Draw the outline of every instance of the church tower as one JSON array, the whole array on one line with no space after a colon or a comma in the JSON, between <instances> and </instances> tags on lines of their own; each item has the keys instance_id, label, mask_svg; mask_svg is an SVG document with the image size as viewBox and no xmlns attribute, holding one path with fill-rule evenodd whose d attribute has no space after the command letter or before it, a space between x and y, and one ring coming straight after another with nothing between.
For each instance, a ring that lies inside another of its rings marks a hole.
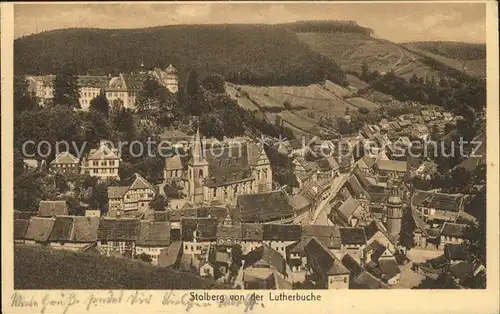
<instances>
[{"instance_id":1,"label":"church tower","mask_svg":"<svg viewBox=\"0 0 500 314\"><path fill-rule=\"evenodd\" d=\"M178 79L177 70L170 64L165 70L165 84L169 91L175 94L176 93L178 92Z\"/></svg>"},{"instance_id":2,"label":"church tower","mask_svg":"<svg viewBox=\"0 0 500 314\"><path fill-rule=\"evenodd\" d=\"M208 163L204 156L204 151L202 145L198 128L197 132L195 136L194 142L191 148L191 159L189 160L188 167L189 193L189 199L192 204L198 204L203 203L204 199L204 180L208 175Z\"/></svg>"},{"instance_id":3,"label":"church tower","mask_svg":"<svg viewBox=\"0 0 500 314\"><path fill-rule=\"evenodd\" d=\"M391 190L390 194L386 202L386 216L387 220L386 222L389 235L397 238L399 235L401 229L403 212L403 207L404 203L399 195L398 187L394 186Z\"/></svg>"}]
</instances>

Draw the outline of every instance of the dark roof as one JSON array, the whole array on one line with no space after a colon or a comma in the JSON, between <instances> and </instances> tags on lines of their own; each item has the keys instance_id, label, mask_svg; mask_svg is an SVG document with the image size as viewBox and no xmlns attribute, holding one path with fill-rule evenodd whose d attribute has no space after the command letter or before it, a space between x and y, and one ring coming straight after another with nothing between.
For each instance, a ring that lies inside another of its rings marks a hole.
<instances>
[{"instance_id":1,"label":"dark roof","mask_svg":"<svg viewBox=\"0 0 500 314\"><path fill-rule=\"evenodd\" d=\"M245 241L262 241L263 239L263 228L261 224L251 223L242 223L242 240Z\"/></svg>"},{"instance_id":2,"label":"dark roof","mask_svg":"<svg viewBox=\"0 0 500 314\"><path fill-rule=\"evenodd\" d=\"M248 253L245 258L245 268L251 267L251 266L260 261L263 261L274 268L280 273L285 274L286 272L286 268L285 261L282 255L277 251L269 246L265 244Z\"/></svg>"},{"instance_id":3,"label":"dark roof","mask_svg":"<svg viewBox=\"0 0 500 314\"><path fill-rule=\"evenodd\" d=\"M383 226L381 222L377 220L373 220L369 225L363 226L365 233L366 239L369 240L379 231L381 232L387 237L384 226Z\"/></svg>"},{"instance_id":4,"label":"dark roof","mask_svg":"<svg viewBox=\"0 0 500 314\"><path fill-rule=\"evenodd\" d=\"M92 242L97 241L98 237L98 230L100 223L100 217L93 217L75 216L73 223L74 224L73 229L73 235L72 241L79 242Z\"/></svg>"},{"instance_id":5,"label":"dark roof","mask_svg":"<svg viewBox=\"0 0 500 314\"><path fill-rule=\"evenodd\" d=\"M55 218L32 217L26 232L25 237L26 240L32 240L37 241L44 242L48 240L55 222Z\"/></svg>"},{"instance_id":6,"label":"dark roof","mask_svg":"<svg viewBox=\"0 0 500 314\"><path fill-rule=\"evenodd\" d=\"M73 226L73 216L57 216L52 231L49 237L49 241L58 242L68 242L72 240Z\"/></svg>"},{"instance_id":7,"label":"dark roof","mask_svg":"<svg viewBox=\"0 0 500 314\"><path fill-rule=\"evenodd\" d=\"M43 217L52 217L60 215L68 215L68 207L66 203L66 201L42 201L39 203L39 207L38 216Z\"/></svg>"},{"instance_id":8,"label":"dark roof","mask_svg":"<svg viewBox=\"0 0 500 314\"><path fill-rule=\"evenodd\" d=\"M102 241L104 240L119 241L136 241L138 237L139 233L139 219L101 219L98 230L98 239Z\"/></svg>"},{"instance_id":9,"label":"dark roof","mask_svg":"<svg viewBox=\"0 0 500 314\"><path fill-rule=\"evenodd\" d=\"M226 239L228 238L233 239L241 239L242 237L242 226L241 224L239 225L230 225L224 226L226 225L219 226L217 227L217 231L216 235L219 240L219 238Z\"/></svg>"},{"instance_id":10,"label":"dark roof","mask_svg":"<svg viewBox=\"0 0 500 314\"><path fill-rule=\"evenodd\" d=\"M144 221L140 221L139 235L136 244L142 246L168 246L170 243L170 222L160 222Z\"/></svg>"},{"instance_id":11,"label":"dark roof","mask_svg":"<svg viewBox=\"0 0 500 314\"><path fill-rule=\"evenodd\" d=\"M367 271L363 271L355 278L353 286L357 289L389 289L389 287L381 281L375 277Z\"/></svg>"},{"instance_id":12,"label":"dark roof","mask_svg":"<svg viewBox=\"0 0 500 314\"><path fill-rule=\"evenodd\" d=\"M216 240L217 228L217 220L214 218L182 218L181 223L181 237L182 241L193 241L194 239L195 231L197 231L198 241L207 241Z\"/></svg>"},{"instance_id":13,"label":"dark roof","mask_svg":"<svg viewBox=\"0 0 500 314\"><path fill-rule=\"evenodd\" d=\"M435 193L424 191L417 191L413 197L413 204L416 205L434 209L439 210L458 212L460 209L463 197L463 195L459 194L455 194Z\"/></svg>"},{"instance_id":14,"label":"dark roof","mask_svg":"<svg viewBox=\"0 0 500 314\"><path fill-rule=\"evenodd\" d=\"M347 228L340 228L340 235L341 243L344 244L353 245L357 245L366 244L366 238L365 233L363 228L354 227L350 228L351 227Z\"/></svg>"},{"instance_id":15,"label":"dark roof","mask_svg":"<svg viewBox=\"0 0 500 314\"><path fill-rule=\"evenodd\" d=\"M386 251L387 247L377 241L374 241L364 249L364 252L365 256L370 251L372 252L371 257L371 261L378 263L379 258L382 256L385 251Z\"/></svg>"},{"instance_id":16,"label":"dark roof","mask_svg":"<svg viewBox=\"0 0 500 314\"><path fill-rule=\"evenodd\" d=\"M354 196L359 198L360 197L366 192L360 183L355 175L351 175L346 183L347 187Z\"/></svg>"},{"instance_id":17,"label":"dark roof","mask_svg":"<svg viewBox=\"0 0 500 314\"><path fill-rule=\"evenodd\" d=\"M242 223L243 222L268 222L291 217L294 213L293 207L292 207L286 194L281 191L263 193L239 195L237 199L237 207L240 213Z\"/></svg>"},{"instance_id":18,"label":"dark roof","mask_svg":"<svg viewBox=\"0 0 500 314\"><path fill-rule=\"evenodd\" d=\"M268 240L291 241L296 241L300 240L302 233L302 229L300 225L275 224L265 224L261 227L263 227L263 240Z\"/></svg>"},{"instance_id":19,"label":"dark roof","mask_svg":"<svg viewBox=\"0 0 500 314\"><path fill-rule=\"evenodd\" d=\"M30 218L38 215L38 211L16 211L15 209L14 214L14 219L25 219L29 220Z\"/></svg>"},{"instance_id":20,"label":"dark roof","mask_svg":"<svg viewBox=\"0 0 500 314\"><path fill-rule=\"evenodd\" d=\"M349 270L350 274L354 276L358 276L362 271L362 269L358 262L351 256L352 255L347 254L342 258L342 264Z\"/></svg>"},{"instance_id":21,"label":"dark roof","mask_svg":"<svg viewBox=\"0 0 500 314\"><path fill-rule=\"evenodd\" d=\"M460 280L460 282L464 282L467 277L472 277L473 275L473 270L474 272L472 265L473 264L468 261L463 261L458 263L451 266L450 267L450 271L453 277Z\"/></svg>"},{"instance_id":22,"label":"dark roof","mask_svg":"<svg viewBox=\"0 0 500 314\"><path fill-rule=\"evenodd\" d=\"M466 234L467 233L468 225L464 224L453 223L445 222L442 228L441 233L442 236L449 236L463 238Z\"/></svg>"},{"instance_id":23,"label":"dark roof","mask_svg":"<svg viewBox=\"0 0 500 314\"><path fill-rule=\"evenodd\" d=\"M469 253L468 250L466 246L462 244L445 244L444 251L444 256L449 260L465 260L469 257Z\"/></svg>"},{"instance_id":24,"label":"dark roof","mask_svg":"<svg viewBox=\"0 0 500 314\"><path fill-rule=\"evenodd\" d=\"M394 277L401 272L398 264L395 259L389 258L391 259L380 259L378 263L381 271L386 279L390 279Z\"/></svg>"},{"instance_id":25,"label":"dark roof","mask_svg":"<svg viewBox=\"0 0 500 314\"><path fill-rule=\"evenodd\" d=\"M17 240L21 240L25 238L25 235L29 225L30 221L29 219L15 219L14 222L14 239Z\"/></svg>"},{"instance_id":26,"label":"dark roof","mask_svg":"<svg viewBox=\"0 0 500 314\"><path fill-rule=\"evenodd\" d=\"M340 234L339 227L337 226L312 225L303 225L302 228L302 238L310 238L314 237L324 245L329 248L341 248Z\"/></svg>"},{"instance_id":27,"label":"dark roof","mask_svg":"<svg viewBox=\"0 0 500 314\"><path fill-rule=\"evenodd\" d=\"M247 179L251 177L251 171L248 158L248 152L246 144L237 146L217 147L213 147L210 149L204 151L204 155L209 167L209 174L204 182L207 186L214 187L224 185L236 181Z\"/></svg>"},{"instance_id":28,"label":"dark roof","mask_svg":"<svg viewBox=\"0 0 500 314\"><path fill-rule=\"evenodd\" d=\"M326 274L331 275L349 274L349 270L332 254L328 248L315 238L313 237L307 244L304 249L308 257L316 261L319 268Z\"/></svg>"},{"instance_id":29,"label":"dark roof","mask_svg":"<svg viewBox=\"0 0 500 314\"><path fill-rule=\"evenodd\" d=\"M222 224L227 217L229 211L224 207L209 206L200 207L194 208L189 207L183 208L179 210L173 210L169 211L169 221L180 221L184 218L212 218L216 219L218 224Z\"/></svg>"},{"instance_id":30,"label":"dark roof","mask_svg":"<svg viewBox=\"0 0 500 314\"><path fill-rule=\"evenodd\" d=\"M147 76L148 75L144 74L134 73L136 74L121 74L121 75L128 90L138 90L142 89L143 84L147 77Z\"/></svg>"}]
</instances>

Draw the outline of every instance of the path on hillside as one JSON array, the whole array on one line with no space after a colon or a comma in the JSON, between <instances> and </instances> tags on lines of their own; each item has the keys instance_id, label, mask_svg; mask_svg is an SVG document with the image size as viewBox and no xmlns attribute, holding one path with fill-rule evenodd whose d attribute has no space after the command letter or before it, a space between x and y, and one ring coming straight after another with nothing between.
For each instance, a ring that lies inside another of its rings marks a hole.
<instances>
[{"instance_id":1,"label":"path on hillside","mask_svg":"<svg viewBox=\"0 0 500 314\"><path fill-rule=\"evenodd\" d=\"M416 58L411 54L407 51L403 49L400 49L400 52L404 53L404 55L405 55L411 59L411 61L407 64L401 67L394 70L396 72L400 72L404 69L412 65L416 60Z\"/></svg>"}]
</instances>

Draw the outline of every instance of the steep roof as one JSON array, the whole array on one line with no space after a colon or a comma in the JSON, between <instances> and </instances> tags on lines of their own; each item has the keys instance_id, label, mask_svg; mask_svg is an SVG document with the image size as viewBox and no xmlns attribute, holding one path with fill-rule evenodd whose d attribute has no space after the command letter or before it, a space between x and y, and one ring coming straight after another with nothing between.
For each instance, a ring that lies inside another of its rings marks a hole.
<instances>
[{"instance_id":1,"label":"steep roof","mask_svg":"<svg viewBox=\"0 0 500 314\"><path fill-rule=\"evenodd\" d=\"M162 250L161 250L160 254L158 258L158 265L161 267L169 267L174 266L179 259L182 251L182 242L180 241L176 241L171 243L169 247Z\"/></svg>"},{"instance_id":2,"label":"steep roof","mask_svg":"<svg viewBox=\"0 0 500 314\"><path fill-rule=\"evenodd\" d=\"M143 246L162 246L167 247L170 243L170 222L160 222L144 221L140 221L139 234L136 244Z\"/></svg>"},{"instance_id":3,"label":"steep roof","mask_svg":"<svg viewBox=\"0 0 500 314\"><path fill-rule=\"evenodd\" d=\"M136 177L133 183L130 185L129 190L144 189L148 189L148 188L154 191L156 191L156 190L147 180L137 173L134 173L135 177Z\"/></svg>"},{"instance_id":4,"label":"steep roof","mask_svg":"<svg viewBox=\"0 0 500 314\"><path fill-rule=\"evenodd\" d=\"M403 161L387 160L380 159L375 162L375 166L378 170L385 171L406 172L407 170L407 161Z\"/></svg>"},{"instance_id":5,"label":"steep roof","mask_svg":"<svg viewBox=\"0 0 500 314\"><path fill-rule=\"evenodd\" d=\"M347 220L350 216L351 217L356 210L361 204L359 201L351 197L352 198L347 199L337 210L342 217Z\"/></svg>"},{"instance_id":6,"label":"steep roof","mask_svg":"<svg viewBox=\"0 0 500 314\"><path fill-rule=\"evenodd\" d=\"M340 236L340 228L337 226L313 225L303 225L302 228L302 238L307 238L311 239L313 237L315 238L329 248L333 248L340 249L341 245Z\"/></svg>"},{"instance_id":7,"label":"steep roof","mask_svg":"<svg viewBox=\"0 0 500 314\"><path fill-rule=\"evenodd\" d=\"M444 249L444 256L449 260L466 260L469 256L469 252L466 246L462 244L450 244L446 243Z\"/></svg>"},{"instance_id":8,"label":"steep roof","mask_svg":"<svg viewBox=\"0 0 500 314\"><path fill-rule=\"evenodd\" d=\"M466 235L468 227L468 225L455 223L445 222L442 227L441 234L443 236L449 236L462 238Z\"/></svg>"},{"instance_id":9,"label":"steep roof","mask_svg":"<svg viewBox=\"0 0 500 314\"><path fill-rule=\"evenodd\" d=\"M108 86L109 78L106 76L98 76L84 75L82 76L78 76L78 83L80 87L104 88Z\"/></svg>"},{"instance_id":10,"label":"steep roof","mask_svg":"<svg viewBox=\"0 0 500 314\"><path fill-rule=\"evenodd\" d=\"M380 269L384 275L385 279L390 279L401 273L399 266L396 261L397 260L390 258L392 259L380 259L378 262Z\"/></svg>"},{"instance_id":11,"label":"steep roof","mask_svg":"<svg viewBox=\"0 0 500 314\"><path fill-rule=\"evenodd\" d=\"M128 74L122 73L121 76L124 82L124 83L128 90L141 90L143 86L144 82L147 78L147 75L145 74L133 73L135 74Z\"/></svg>"},{"instance_id":12,"label":"steep roof","mask_svg":"<svg viewBox=\"0 0 500 314\"><path fill-rule=\"evenodd\" d=\"M241 221L244 222L267 222L291 217L294 213L294 209L291 205L287 196L283 191L275 191L263 193L238 195L237 200L237 207L240 213Z\"/></svg>"},{"instance_id":13,"label":"steep roof","mask_svg":"<svg viewBox=\"0 0 500 314\"><path fill-rule=\"evenodd\" d=\"M100 145L100 147L95 149L91 149L87 157L87 160L114 160L119 159L119 156L111 149L105 145Z\"/></svg>"},{"instance_id":14,"label":"steep roof","mask_svg":"<svg viewBox=\"0 0 500 314\"><path fill-rule=\"evenodd\" d=\"M44 242L48 240L55 222L55 218L32 217L31 219L25 235L25 240L32 240L37 241Z\"/></svg>"},{"instance_id":15,"label":"steep roof","mask_svg":"<svg viewBox=\"0 0 500 314\"><path fill-rule=\"evenodd\" d=\"M341 260L343 265L349 270L350 274L354 276L358 276L362 271L362 269L359 263L349 254L345 254Z\"/></svg>"},{"instance_id":16,"label":"steep roof","mask_svg":"<svg viewBox=\"0 0 500 314\"><path fill-rule=\"evenodd\" d=\"M14 239L16 240L20 240L25 239L25 237L27 230L29 226L30 220L28 219L15 219L14 222Z\"/></svg>"},{"instance_id":17,"label":"steep roof","mask_svg":"<svg viewBox=\"0 0 500 314\"><path fill-rule=\"evenodd\" d=\"M387 247L377 241L373 241L363 250L365 255L365 257L367 253L371 251L372 252L371 257L372 261L377 263L379 259L387 249Z\"/></svg>"},{"instance_id":18,"label":"steep roof","mask_svg":"<svg viewBox=\"0 0 500 314\"><path fill-rule=\"evenodd\" d=\"M367 271L363 271L355 278L354 283L355 288L360 289L389 289L389 287L381 281L375 277Z\"/></svg>"},{"instance_id":19,"label":"steep roof","mask_svg":"<svg viewBox=\"0 0 500 314\"><path fill-rule=\"evenodd\" d=\"M52 164L77 164L79 163L79 159L70 153L68 152L60 152L51 163Z\"/></svg>"},{"instance_id":20,"label":"steep roof","mask_svg":"<svg viewBox=\"0 0 500 314\"><path fill-rule=\"evenodd\" d=\"M181 159L179 155L173 155L173 156L165 158L165 169L168 170L182 170L183 168L182 160Z\"/></svg>"},{"instance_id":21,"label":"steep roof","mask_svg":"<svg viewBox=\"0 0 500 314\"><path fill-rule=\"evenodd\" d=\"M242 240L245 241L262 241L263 239L263 227L261 224L253 223L242 223Z\"/></svg>"},{"instance_id":22,"label":"steep roof","mask_svg":"<svg viewBox=\"0 0 500 314\"><path fill-rule=\"evenodd\" d=\"M213 187L224 185L230 182L238 181L248 179L251 175L251 171L248 158L248 151L246 146L247 144L236 146L213 147L204 151L203 155L208 163L209 169L209 174L204 183L208 186Z\"/></svg>"},{"instance_id":23,"label":"steep roof","mask_svg":"<svg viewBox=\"0 0 500 314\"><path fill-rule=\"evenodd\" d=\"M237 225L228 225L226 226L222 225L217 227L217 231L216 235L218 239L225 239L229 238L234 239L241 239L242 237L242 231L243 229L241 224Z\"/></svg>"},{"instance_id":24,"label":"steep roof","mask_svg":"<svg viewBox=\"0 0 500 314\"><path fill-rule=\"evenodd\" d=\"M317 262L317 266L325 273L328 275L334 275L349 274L349 270L332 254L328 248L315 238L313 237L307 244L305 247L305 251L308 257L313 259Z\"/></svg>"},{"instance_id":25,"label":"steep roof","mask_svg":"<svg viewBox=\"0 0 500 314\"><path fill-rule=\"evenodd\" d=\"M261 227L263 227L263 241L269 240L288 241L296 241L300 240L302 233L302 229L300 225L280 224L265 224Z\"/></svg>"},{"instance_id":26,"label":"steep roof","mask_svg":"<svg viewBox=\"0 0 500 314\"><path fill-rule=\"evenodd\" d=\"M285 261L283 257L279 252L264 243L263 245L248 253L245 258L245 268L251 267L253 265L258 262L263 261L284 275L286 272L286 268Z\"/></svg>"},{"instance_id":27,"label":"steep roof","mask_svg":"<svg viewBox=\"0 0 500 314\"><path fill-rule=\"evenodd\" d=\"M101 219L98 229L98 239L102 241L103 240L120 241L136 241L138 237L139 233L139 219Z\"/></svg>"},{"instance_id":28,"label":"steep roof","mask_svg":"<svg viewBox=\"0 0 500 314\"><path fill-rule=\"evenodd\" d=\"M68 213L68 207L66 203L66 201L40 201L39 205L38 216L43 217L53 217L59 215L67 215Z\"/></svg>"},{"instance_id":29,"label":"steep roof","mask_svg":"<svg viewBox=\"0 0 500 314\"><path fill-rule=\"evenodd\" d=\"M182 241L193 241L194 239L195 231L198 237L198 241L209 241L216 240L217 228L217 220L214 218L182 218L181 223L181 237Z\"/></svg>"},{"instance_id":30,"label":"steep roof","mask_svg":"<svg viewBox=\"0 0 500 314\"><path fill-rule=\"evenodd\" d=\"M449 194L433 192L421 191L417 191L414 195L412 200L414 205L421 206L429 208L433 208L437 210L450 211L457 212L460 210L463 198L463 194Z\"/></svg>"},{"instance_id":31,"label":"steep roof","mask_svg":"<svg viewBox=\"0 0 500 314\"><path fill-rule=\"evenodd\" d=\"M52 231L49 237L49 241L54 242L68 242L72 240L73 228L73 216L57 216Z\"/></svg>"},{"instance_id":32,"label":"steep roof","mask_svg":"<svg viewBox=\"0 0 500 314\"><path fill-rule=\"evenodd\" d=\"M73 230L73 236L72 240L76 242L93 242L97 240L98 234L98 230L100 223L100 217L93 217L75 216L73 222L74 225Z\"/></svg>"},{"instance_id":33,"label":"steep roof","mask_svg":"<svg viewBox=\"0 0 500 314\"><path fill-rule=\"evenodd\" d=\"M341 243L345 245L359 245L366 244L366 237L363 228L352 227L344 228L340 227L340 235Z\"/></svg>"},{"instance_id":34,"label":"steep roof","mask_svg":"<svg viewBox=\"0 0 500 314\"><path fill-rule=\"evenodd\" d=\"M110 186L107 188L108 198L111 199L122 198L128 190L130 188L126 186Z\"/></svg>"},{"instance_id":35,"label":"steep roof","mask_svg":"<svg viewBox=\"0 0 500 314\"><path fill-rule=\"evenodd\" d=\"M381 222L377 220L374 220L365 226L363 226L365 232L366 240L369 240L379 231L387 237L386 230L382 223Z\"/></svg>"}]
</instances>

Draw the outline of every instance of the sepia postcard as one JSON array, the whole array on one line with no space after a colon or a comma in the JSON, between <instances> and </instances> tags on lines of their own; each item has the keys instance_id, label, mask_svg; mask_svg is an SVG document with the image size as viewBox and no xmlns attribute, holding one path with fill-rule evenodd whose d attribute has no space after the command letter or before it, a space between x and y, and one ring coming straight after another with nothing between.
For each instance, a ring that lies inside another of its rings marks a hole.
<instances>
[{"instance_id":1,"label":"sepia postcard","mask_svg":"<svg viewBox=\"0 0 500 314\"><path fill-rule=\"evenodd\" d=\"M212 313L318 312L323 313L499 313L499 199L498 4L494 1L184 2L21 2L1 4L2 138L2 311L8 313L129 313L133 312Z\"/></svg>"}]
</instances>

